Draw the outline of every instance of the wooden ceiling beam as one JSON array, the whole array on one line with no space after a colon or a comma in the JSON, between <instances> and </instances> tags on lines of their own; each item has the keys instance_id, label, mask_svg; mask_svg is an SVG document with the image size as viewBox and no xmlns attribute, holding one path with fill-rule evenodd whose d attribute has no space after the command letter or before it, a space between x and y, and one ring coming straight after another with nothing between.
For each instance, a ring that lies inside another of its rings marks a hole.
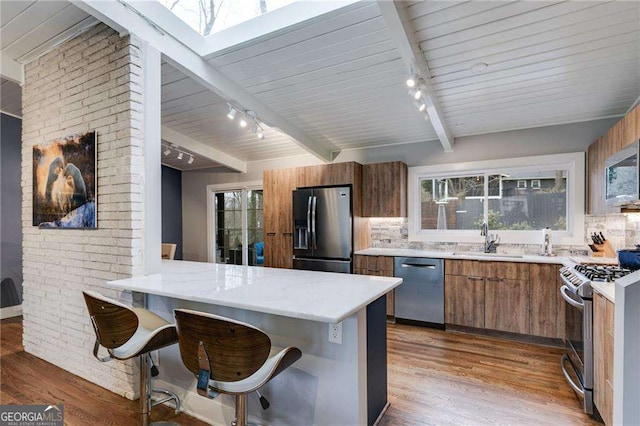
<instances>
[{"instance_id":1,"label":"wooden ceiling beam","mask_svg":"<svg viewBox=\"0 0 640 426\"><path fill-rule=\"evenodd\" d=\"M377 3L387 27L396 42L402 58L407 66L408 70L412 70L416 73L425 81L426 89L423 99L427 107L428 116L445 152L453 152L454 138L446 123L445 119L437 98L433 91L428 64L415 36L415 31L407 14L407 3L400 1L378 0Z\"/></svg>"},{"instance_id":2,"label":"wooden ceiling beam","mask_svg":"<svg viewBox=\"0 0 640 426\"><path fill-rule=\"evenodd\" d=\"M193 49L184 44L146 17L135 8L135 2L94 0L77 0L74 4L118 31L122 34L131 33L139 37L161 52L169 63L225 100L241 108L254 111L259 120L270 126L278 129L292 138L294 142L307 151L324 162L331 162L340 149L328 139L320 137L311 137L277 112L272 109L207 62Z\"/></svg>"}]
</instances>

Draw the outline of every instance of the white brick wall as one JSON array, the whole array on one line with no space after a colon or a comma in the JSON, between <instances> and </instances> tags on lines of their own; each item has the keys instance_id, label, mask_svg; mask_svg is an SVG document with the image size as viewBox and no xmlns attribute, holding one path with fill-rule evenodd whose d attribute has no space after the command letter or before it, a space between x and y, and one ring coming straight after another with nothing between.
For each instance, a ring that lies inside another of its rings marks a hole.
<instances>
[{"instance_id":1,"label":"white brick wall","mask_svg":"<svg viewBox=\"0 0 640 426\"><path fill-rule=\"evenodd\" d=\"M142 75L140 42L134 37L121 38L113 29L101 24L90 31L64 44L25 67L25 81L23 91L22 192L24 295L24 345L26 351L117 393L132 398L137 396L137 373L132 362L113 361L103 364L92 358L94 336L81 292L85 289L93 289L111 297L130 300L130 294L120 294L105 287L105 281L143 274L143 220L143 134ZM69 230L41 229L32 226L32 146L65 136L94 130L98 133L97 208L98 230Z\"/></svg>"}]
</instances>

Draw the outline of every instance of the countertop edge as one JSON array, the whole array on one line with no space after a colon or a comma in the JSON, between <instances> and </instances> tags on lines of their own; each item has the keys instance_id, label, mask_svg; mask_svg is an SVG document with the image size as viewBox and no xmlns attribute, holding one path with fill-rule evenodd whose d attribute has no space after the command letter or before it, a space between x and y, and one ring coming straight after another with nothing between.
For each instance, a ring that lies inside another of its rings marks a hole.
<instances>
[{"instance_id":1,"label":"countertop edge","mask_svg":"<svg viewBox=\"0 0 640 426\"><path fill-rule=\"evenodd\" d=\"M543 263L565 265L569 265L574 263L569 257L559 256L512 255L522 257L511 257L507 254L494 256L487 255L459 254L453 254L454 252L427 251L410 249L378 248L369 248L354 252L355 255L374 256L409 257L423 257L447 259L464 260L494 261L528 263Z\"/></svg>"}]
</instances>

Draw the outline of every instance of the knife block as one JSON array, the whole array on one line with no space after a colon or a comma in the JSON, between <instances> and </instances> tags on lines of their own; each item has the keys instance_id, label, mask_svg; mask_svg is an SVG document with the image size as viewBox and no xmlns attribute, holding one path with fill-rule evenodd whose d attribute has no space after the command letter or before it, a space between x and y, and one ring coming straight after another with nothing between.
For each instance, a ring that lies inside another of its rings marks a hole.
<instances>
[{"instance_id":1,"label":"knife block","mask_svg":"<svg viewBox=\"0 0 640 426\"><path fill-rule=\"evenodd\" d=\"M605 240L603 244L593 244L599 251L592 253L592 257L600 257L613 258L617 258L617 253L615 249L611 245L608 240Z\"/></svg>"}]
</instances>

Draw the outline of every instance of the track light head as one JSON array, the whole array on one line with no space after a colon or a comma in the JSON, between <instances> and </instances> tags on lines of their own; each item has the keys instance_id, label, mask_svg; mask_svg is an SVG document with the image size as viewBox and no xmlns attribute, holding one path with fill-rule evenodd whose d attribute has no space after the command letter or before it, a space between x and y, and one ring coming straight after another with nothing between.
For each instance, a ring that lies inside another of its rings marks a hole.
<instances>
[{"instance_id":1,"label":"track light head","mask_svg":"<svg viewBox=\"0 0 640 426\"><path fill-rule=\"evenodd\" d=\"M194 157L191 155L190 154L189 160L187 162L189 165L193 163L194 161Z\"/></svg>"},{"instance_id":2,"label":"track light head","mask_svg":"<svg viewBox=\"0 0 640 426\"><path fill-rule=\"evenodd\" d=\"M181 152L179 152L177 158L178 160L182 160L183 158L183 153Z\"/></svg>"},{"instance_id":3,"label":"track light head","mask_svg":"<svg viewBox=\"0 0 640 426\"><path fill-rule=\"evenodd\" d=\"M230 104L229 107L229 111L227 115L228 118L232 120L234 119L238 111L233 107Z\"/></svg>"},{"instance_id":4,"label":"track light head","mask_svg":"<svg viewBox=\"0 0 640 426\"><path fill-rule=\"evenodd\" d=\"M258 138L259 139L263 139L265 138L263 130L259 125L257 131L256 135Z\"/></svg>"},{"instance_id":5,"label":"track light head","mask_svg":"<svg viewBox=\"0 0 640 426\"><path fill-rule=\"evenodd\" d=\"M422 99L414 101L414 104L419 111L422 112L426 110L426 105L423 101Z\"/></svg>"},{"instance_id":6,"label":"track light head","mask_svg":"<svg viewBox=\"0 0 640 426\"><path fill-rule=\"evenodd\" d=\"M413 88L414 87L418 84L418 80L419 76L418 75L414 73L407 79L406 83L409 88Z\"/></svg>"},{"instance_id":7,"label":"track light head","mask_svg":"<svg viewBox=\"0 0 640 426\"><path fill-rule=\"evenodd\" d=\"M163 151L164 156L168 156L171 152L171 150L167 147L164 151L164 153Z\"/></svg>"},{"instance_id":8,"label":"track light head","mask_svg":"<svg viewBox=\"0 0 640 426\"><path fill-rule=\"evenodd\" d=\"M247 126L247 122L245 118L244 117L240 119L239 123L240 127L245 128Z\"/></svg>"},{"instance_id":9,"label":"track light head","mask_svg":"<svg viewBox=\"0 0 640 426\"><path fill-rule=\"evenodd\" d=\"M418 101L422 96L422 90L419 88L418 88L413 95L415 100Z\"/></svg>"}]
</instances>

